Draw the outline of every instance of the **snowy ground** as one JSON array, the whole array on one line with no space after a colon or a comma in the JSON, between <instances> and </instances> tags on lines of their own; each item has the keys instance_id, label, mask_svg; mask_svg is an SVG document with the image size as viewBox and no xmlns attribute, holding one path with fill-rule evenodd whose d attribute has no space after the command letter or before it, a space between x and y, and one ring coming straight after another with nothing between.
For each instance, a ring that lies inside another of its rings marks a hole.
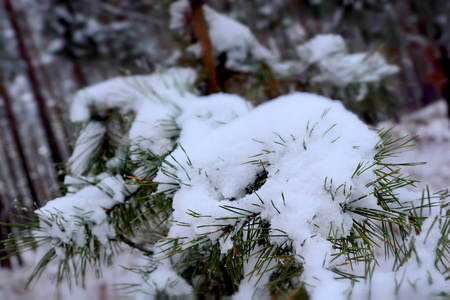
<instances>
[{"instance_id":1,"label":"snowy ground","mask_svg":"<svg viewBox=\"0 0 450 300\"><path fill-rule=\"evenodd\" d=\"M440 101L418 112L403 117L402 122L395 127L394 133L399 135L414 134L419 134L415 150L406 152L401 156L405 162L415 161L428 163L425 165L410 167L404 170L413 176L412 177L421 181L421 186L429 185L431 191L438 191L450 187L450 122L445 116L446 109L445 102ZM33 285L27 290L22 289L36 262L36 256L32 253L28 253L25 257L25 265L12 271L0 269L0 300L62 299L60 300L86 298L90 299L113 300L129 296L133 299L135 295L127 295L117 284L141 282L139 276L117 266L103 269L103 279L97 279L92 271L87 273L85 290L73 285L71 293L67 285L63 285L60 291L56 291L56 280L55 276L57 266L54 264L44 272L39 282ZM142 257L136 252L124 248L124 252L117 256L118 265L129 267L135 267L142 264ZM390 127L394 125L388 122L380 125L384 127Z\"/></svg>"},{"instance_id":2,"label":"snowy ground","mask_svg":"<svg viewBox=\"0 0 450 300\"><path fill-rule=\"evenodd\" d=\"M417 112L402 117L402 121L392 130L399 136L418 134L418 138L415 140L416 144L415 150L406 152L401 155L402 160L406 162L425 162L427 164L404 168L404 171L410 174L413 178L421 181L420 186L424 187L428 184L431 191L438 191L446 188L450 186L450 120L446 118L447 107L445 101L439 101ZM388 128L394 125L386 121L382 126Z\"/></svg>"},{"instance_id":3,"label":"snowy ground","mask_svg":"<svg viewBox=\"0 0 450 300\"><path fill-rule=\"evenodd\" d=\"M43 274L37 283L32 283L30 287L26 290L24 289L27 280L37 262L35 253L27 253L24 257L25 263L23 267L17 268L13 271L0 269L0 300L40 300L44 299L51 300L56 299L60 300L77 299L103 300L130 299L135 299L136 294L129 295L128 290L124 289L125 284L142 283L140 276L121 267L133 268L138 267L144 264L142 256L136 251L131 251L130 248L123 246L123 252L116 256L116 265L102 268L102 278L97 279L93 270L89 270L86 275L85 289L72 284L71 290L67 284L62 284L58 291L56 287L56 281L57 263L52 263Z\"/></svg>"}]
</instances>

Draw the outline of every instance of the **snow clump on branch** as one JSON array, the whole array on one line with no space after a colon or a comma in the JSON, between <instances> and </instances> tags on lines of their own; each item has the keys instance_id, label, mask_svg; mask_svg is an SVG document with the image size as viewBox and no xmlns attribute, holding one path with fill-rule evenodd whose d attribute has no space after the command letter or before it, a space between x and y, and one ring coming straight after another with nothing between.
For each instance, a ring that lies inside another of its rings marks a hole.
<instances>
[{"instance_id":1,"label":"snow clump on branch","mask_svg":"<svg viewBox=\"0 0 450 300\"><path fill-rule=\"evenodd\" d=\"M210 260L210 247L215 247L217 256L242 260L242 273L232 287L236 299L249 299L253 297L269 297L266 284L281 273L296 274L288 281L294 285L303 282L312 299L327 299L331 293L341 300L355 295L365 298L371 285L383 279L384 288L376 291L381 295L392 295L393 289L401 299L411 294L412 288L405 282L412 282L426 295L436 295L446 290L445 276L438 269L433 258L441 246L443 233L449 228L439 205L429 207L420 218L425 219L420 233L411 228L403 244L389 240L386 244L391 251L414 249L422 251L402 258L405 268L383 273L377 272L366 278L367 265L372 271L375 245L369 240L382 235L370 222L381 220L407 226L417 221L411 214L423 201L423 196L403 190L411 182L401 177L393 164L385 165L381 162L392 145L397 152L402 142L381 141L378 133L371 130L338 101L307 93L295 93L279 97L254 108L239 96L220 93L201 97L189 88L196 75L192 70L177 68L156 75L119 78L88 88L77 94L72 110L72 119L87 123L82 139L99 135L99 131L90 125L106 126L97 116L105 116L112 110L135 114L129 130L120 143L149 153L153 156L145 159L131 153L131 162L136 165L132 174L149 178L156 189L143 196L146 204L161 200L170 207L162 240L146 246L157 254L152 258L154 262L170 255L166 261L156 263L156 268L146 278L154 293L169 285L165 292L174 295L193 292L187 277L180 274L180 265L189 265L189 259ZM73 172L67 181L85 176L86 184L73 190L65 196L49 202L37 212L41 227L36 236L51 240L49 244L61 259L65 258L68 244L84 248L89 232L110 253L109 243L117 236L107 212L132 197L139 188L129 186L117 168L110 169L118 153L100 174L93 172L85 162L92 146L77 141L74 153L83 154L71 158ZM338 274L346 274L352 278L364 277L368 281L337 280ZM153 171L137 164L154 158ZM365 268L348 269L348 264L354 264L362 258ZM176 133L163 126L169 119ZM100 182L91 186L93 180ZM419 272L418 267L427 268Z\"/></svg>"},{"instance_id":2,"label":"snow clump on branch","mask_svg":"<svg viewBox=\"0 0 450 300\"><path fill-rule=\"evenodd\" d=\"M173 218L176 222L170 229L169 238L184 237L179 241L187 247L191 247L188 242L206 234L213 242L219 242L223 253L229 251L233 243L223 238L223 231L217 231L217 224L235 226L237 213L254 212L270 222L273 235L282 232L286 237L272 237L269 242L280 245L291 240L297 257L304 265L303 280L313 286L315 277L328 280L333 278L333 273L328 270L346 262L344 257L335 260L333 245L328 239L331 231L338 238L348 234L352 229L354 221L364 221L361 217L349 211L355 208L375 209L377 201L366 184L375 180L373 173L367 172L355 176L355 170L359 164L366 166L374 164L375 147L379 140L378 135L357 119L355 115L347 111L340 102L308 93L298 93L280 97L258 107L249 113L201 137L181 141L183 149L177 148L162 168L170 169L170 165L181 164L175 173L177 178L184 183L173 196ZM154 181L166 183L159 185L158 192L163 192L176 182L160 171ZM256 191L247 190L259 174L265 174L266 178L262 186ZM266 282L260 281L258 285L261 289ZM341 293L348 286L343 283ZM369 195L360 201L356 200L365 195ZM195 215L188 213L194 211Z\"/></svg>"},{"instance_id":3,"label":"snow clump on branch","mask_svg":"<svg viewBox=\"0 0 450 300\"><path fill-rule=\"evenodd\" d=\"M246 73L256 72L256 66L262 63L266 64L277 74L281 76L288 76L293 74L297 74L303 70L303 66L299 62L291 61L280 61L279 58L259 42L249 28L243 24L227 16L218 12L207 5L202 5L206 21L209 27L209 35L217 58L224 56L225 60L225 67L230 70ZM188 0L180 0L173 3L170 8L171 19L170 24L171 29L182 32L189 24L189 16L191 13L190 5ZM195 55L195 57L200 58L202 54L200 42L189 46L187 50Z\"/></svg>"},{"instance_id":4,"label":"snow clump on branch","mask_svg":"<svg viewBox=\"0 0 450 300\"><path fill-rule=\"evenodd\" d=\"M319 34L307 42L297 47L297 53L301 61L305 63L309 66L317 66L319 73L311 79L316 82L327 82L339 87L344 87L350 84L356 84L360 85L360 96L355 100L362 100L365 96L367 92L367 83L377 83L386 77L396 74L399 70L398 66L388 64L380 53L359 53L349 54L344 40L341 35L329 34Z\"/></svg>"}]
</instances>

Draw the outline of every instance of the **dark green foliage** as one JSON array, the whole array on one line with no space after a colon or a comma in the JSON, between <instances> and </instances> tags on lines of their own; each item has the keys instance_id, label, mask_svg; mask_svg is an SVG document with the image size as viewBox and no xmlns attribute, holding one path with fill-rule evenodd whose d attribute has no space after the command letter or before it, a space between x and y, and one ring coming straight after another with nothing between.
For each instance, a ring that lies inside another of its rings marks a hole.
<instances>
[{"instance_id":1,"label":"dark green foliage","mask_svg":"<svg viewBox=\"0 0 450 300\"><path fill-rule=\"evenodd\" d=\"M125 60L135 58L142 53L143 49L135 42L138 38L138 33L127 20L121 19L116 19L111 17L103 18L100 14L84 9L85 4L80 1L62 1L62 3L55 5L51 17L46 20L46 26L48 34L54 38L55 46L51 50L55 53L66 56L70 59L95 59L107 57L120 60Z\"/></svg>"}]
</instances>

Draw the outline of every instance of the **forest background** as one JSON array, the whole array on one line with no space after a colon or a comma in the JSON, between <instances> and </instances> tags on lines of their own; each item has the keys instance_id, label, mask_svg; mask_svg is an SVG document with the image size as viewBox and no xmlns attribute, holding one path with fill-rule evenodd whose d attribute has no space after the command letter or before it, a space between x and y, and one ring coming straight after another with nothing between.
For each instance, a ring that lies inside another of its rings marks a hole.
<instances>
[{"instance_id":1,"label":"forest background","mask_svg":"<svg viewBox=\"0 0 450 300\"><path fill-rule=\"evenodd\" d=\"M64 166L71 154L73 144L79 128L69 121L68 109L77 90L113 77L131 74L146 74L175 65L192 67L205 73L198 83L201 91L206 94L217 91L236 93L250 100L256 105L291 91L314 92L341 100L365 122L372 125L389 120L393 123L401 123L405 115L441 100L450 104L450 3L444 0L348 1L253 0L249 1L213 0L207 2L212 8L248 26L259 42L278 57L295 60L297 47L319 34L330 33L342 35L350 52L382 53L388 63L399 67L400 71L362 95L360 87L351 86L337 87L312 83L310 72L292 73L280 78L266 65L260 64L254 72L227 69L223 62L227 59L219 56L214 61L215 83L210 81L210 68L205 57L192 57L186 48L200 38L192 31L170 28L170 1L134 0L59 1L55 0L1 0L0 17L0 223L18 222L11 214L17 201L32 209L60 195ZM6 239L12 228L1 226L0 240ZM8 259L1 261L2 268L11 268L17 263ZM450 109L444 107L447 118L450 118Z\"/></svg>"}]
</instances>

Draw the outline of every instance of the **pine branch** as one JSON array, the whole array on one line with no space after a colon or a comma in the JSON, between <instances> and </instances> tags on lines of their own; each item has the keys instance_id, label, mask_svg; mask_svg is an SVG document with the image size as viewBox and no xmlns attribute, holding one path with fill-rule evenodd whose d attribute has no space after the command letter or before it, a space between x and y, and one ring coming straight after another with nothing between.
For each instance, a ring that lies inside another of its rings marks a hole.
<instances>
[{"instance_id":1,"label":"pine branch","mask_svg":"<svg viewBox=\"0 0 450 300\"><path fill-rule=\"evenodd\" d=\"M206 93L211 94L220 91L219 84L218 86L217 79L216 64L214 50L210 37L209 32L209 27L205 18L203 8L204 0L189 0L192 12L192 20L194 29L198 39L200 40L202 50L203 68L206 78Z\"/></svg>"},{"instance_id":2,"label":"pine branch","mask_svg":"<svg viewBox=\"0 0 450 300\"><path fill-rule=\"evenodd\" d=\"M121 234L117 234L118 241L120 241L128 245L133 248L135 248L139 250L147 255L153 255L154 253L155 252L147 248L140 244L134 242L130 239Z\"/></svg>"}]
</instances>

